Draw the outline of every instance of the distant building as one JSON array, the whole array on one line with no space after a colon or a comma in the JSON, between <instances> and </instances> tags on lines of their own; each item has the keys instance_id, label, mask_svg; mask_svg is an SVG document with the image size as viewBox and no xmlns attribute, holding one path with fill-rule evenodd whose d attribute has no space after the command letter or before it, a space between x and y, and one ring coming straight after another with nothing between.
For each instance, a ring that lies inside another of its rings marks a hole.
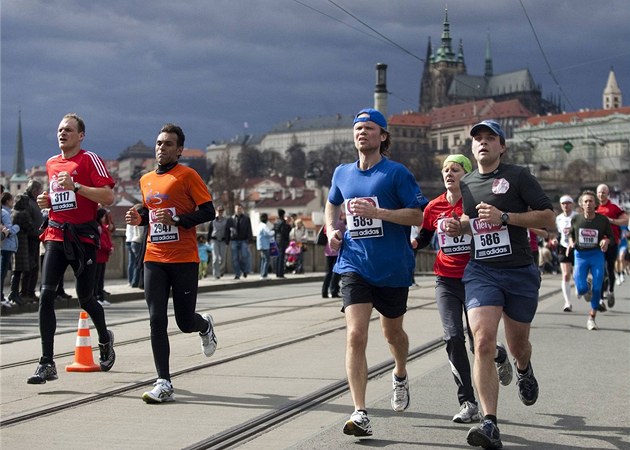
<instances>
[{"instance_id":1,"label":"distant building","mask_svg":"<svg viewBox=\"0 0 630 450\"><path fill-rule=\"evenodd\" d=\"M353 142L352 130L354 115L347 115L338 114L304 119L300 117L275 125L262 139L258 147L261 151L272 149L284 154L286 150L296 143L304 144L304 151L307 155L312 151L318 151L329 145L340 142Z\"/></svg>"},{"instance_id":2,"label":"distant building","mask_svg":"<svg viewBox=\"0 0 630 450\"><path fill-rule=\"evenodd\" d=\"M512 145L532 148L532 170L540 177L555 180L571 180L577 183L609 181L614 184L626 185L630 169L630 106L614 109L603 109L534 117L530 118L522 128L514 130ZM627 190L630 186L619 186Z\"/></svg>"},{"instance_id":3,"label":"distant building","mask_svg":"<svg viewBox=\"0 0 630 450\"><path fill-rule=\"evenodd\" d=\"M536 114L559 113L561 108L553 102L542 98L541 89L535 82L529 70L525 69L494 75L493 70L493 63L489 36L487 41L485 57L485 70L483 75L469 75L465 64L463 42L460 38L457 54L453 50L447 9L445 15L440 47L434 52L429 38L425 62L420 87L419 111L425 113L437 108L484 99L492 99L497 102L518 99L525 108Z\"/></svg>"},{"instance_id":4,"label":"distant building","mask_svg":"<svg viewBox=\"0 0 630 450\"><path fill-rule=\"evenodd\" d=\"M470 129L481 120L492 119L499 121L504 129L507 138L511 137L514 129L518 127L534 114L515 99L501 102L497 102L491 99L487 99L439 108L435 108L428 113L422 113L408 112L390 117L389 126L396 149L406 154L412 154L424 145L434 152L445 154L461 152L461 148L470 137Z\"/></svg>"},{"instance_id":5,"label":"distant building","mask_svg":"<svg viewBox=\"0 0 630 450\"><path fill-rule=\"evenodd\" d=\"M118 165L117 175L120 180L139 180L142 173L154 164L155 158L155 152L153 148L147 146L140 140L135 144L124 149L117 159Z\"/></svg>"}]
</instances>

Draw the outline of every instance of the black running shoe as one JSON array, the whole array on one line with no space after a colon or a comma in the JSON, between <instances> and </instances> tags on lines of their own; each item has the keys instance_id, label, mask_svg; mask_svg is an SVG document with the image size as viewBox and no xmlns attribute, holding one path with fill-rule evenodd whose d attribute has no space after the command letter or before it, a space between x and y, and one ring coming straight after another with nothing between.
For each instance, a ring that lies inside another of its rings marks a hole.
<instances>
[{"instance_id":1,"label":"black running shoe","mask_svg":"<svg viewBox=\"0 0 630 450\"><path fill-rule=\"evenodd\" d=\"M469 430L467 437L467 441L469 445L477 447L482 447L485 449L493 449L502 448L502 444L498 427L490 420L483 420L480 424L473 427Z\"/></svg>"},{"instance_id":2,"label":"black running shoe","mask_svg":"<svg viewBox=\"0 0 630 450\"><path fill-rule=\"evenodd\" d=\"M615 304L615 296L613 292L608 292L606 298L607 298L607 302L608 308L613 308Z\"/></svg>"},{"instance_id":3,"label":"black running shoe","mask_svg":"<svg viewBox=\"0 0 630 450\"><path fill-rule=\"evenodd\" d=\"M27 384L44 384L48 381L53 381L58 379L58 377L55 362L47 363L42 363L40 362L37 367L35 374L27 379Z\"/></svg>"},{"instance_id":4,"label":"black running shoe","mask_svg":"<svg viewBox=\"0 0 630 450\"><path fill-rule=\"evenodd\" d=\"M110 337L110 342L103 344L99 343L100 357L100 366L102 371L105 372L110 370L114 364L115 360L115 354L113 346L114 344L114 335L112 331L108 329L108 333Z\"/></svg>"},{"instance_id":5,"label":"black running shoe","mask_svg":"<svg viewBox=\"0 0 630 450\"><path fill-rule=\"evenodd\" d=\"M518 388L518 394L521 401L525 406L530 406L536 403L538 397L539 391L538 383L534 375L530 360L527 372L522 375L517 369L517 379L516 383ZM516 360L515 365L516 367Z\"/></svg>"}]
</instances>

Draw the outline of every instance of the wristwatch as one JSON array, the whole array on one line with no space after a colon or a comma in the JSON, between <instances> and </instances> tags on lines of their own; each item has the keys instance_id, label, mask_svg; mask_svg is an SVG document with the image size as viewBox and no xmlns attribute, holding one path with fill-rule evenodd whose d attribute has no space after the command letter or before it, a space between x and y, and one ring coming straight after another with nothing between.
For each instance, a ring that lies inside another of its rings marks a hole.
<instances>
[{"instance_id":1,"label":"wristwatch","mask_svg":"<svg viewBox=\"0 0 630 450\"><path fill-rule=\"evenodd\" d=\"M77 193L78 191L82 186L80 183L76 182L74 182L74 193Z\"/></svg>"},{"instance_id":2,"label":"wristwatch","mask_svg":"<svg viewBox=\"0 0 630 450\"><path fill-rule=\"evenodd\" d=\"M180 217L178 215L174 215L173 214L172 219L175 223L176 227L177 226L180 224Z\"/></svg>"},{"instance_id":3,"label":"wristwatch","mask_svg":"<svg viewBox=\"0 0 630 450\"><path fill-rule=\"evenodd\" d=\"M501 224L504 226L508 224L509 220L509 214L506 212L502 212L500 217L501 219Z\"/></svg>"}]
</instances>

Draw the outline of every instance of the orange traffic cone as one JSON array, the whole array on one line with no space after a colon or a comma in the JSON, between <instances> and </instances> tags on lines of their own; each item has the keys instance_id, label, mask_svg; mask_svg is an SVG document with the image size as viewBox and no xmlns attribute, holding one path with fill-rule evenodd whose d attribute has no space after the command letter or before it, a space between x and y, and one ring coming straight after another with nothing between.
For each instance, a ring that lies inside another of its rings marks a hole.
<instances>
[{"instance_id":1,"label":"orange traffic cone","mask_svg":"<svg viewBox=\"0 0 630 450\"><path fill-rule=\"evenodd\" d=\"M81 310L78 325L78 329L76 341L74 362L64 368L69 372L88 372L101 371L100 365L94 363L92 352L91 341L87 312Z\"/></svg>"}]
</instances>

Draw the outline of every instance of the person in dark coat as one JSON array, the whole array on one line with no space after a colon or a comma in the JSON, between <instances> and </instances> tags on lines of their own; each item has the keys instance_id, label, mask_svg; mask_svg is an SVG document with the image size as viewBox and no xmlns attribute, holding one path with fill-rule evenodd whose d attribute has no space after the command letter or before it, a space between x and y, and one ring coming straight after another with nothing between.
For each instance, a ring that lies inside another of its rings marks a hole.
<instances>
[{"instance_id":1,"label":"person in dark coat","mask_svg":"<svg viewBox=\"0 0 630 450\"><path fill-rule=\"evenodd\" d=\"M282 209L278 209L278 218L274 225L275 239L278 246L278 252L279 256L276 260L276 264L275 266L277 278L284 278L285 272L284 254L289 244L290 238L291 227L287 222L285 216L285 211Z\"/></svg>"},{"instance_id":2,"label":"person in dark coat","mask_svg":"<svg viewBox=\"0 0 630 450\"><path fill-rule=\"evenodd\" d=\"M20 226L20 231L17 236L18 238L18 248L13 261L13 267L11 279L11 290L8 299L14 303L20 305L24 304L25 300L21 296L19 291L20 281L24 272L29 272L32 268L32 264L29 257L29 236L35 229L30 215L28 210L29 204L29 197L24 194L16 196L14 207L12 213L12 223Z\"/></svg>"},{"instance_id":3,"label":"person in dark coat","mask_svg":"<svg viewBox=\"0 0 630 450\"><path fill-rule=\"evenodd\" d=\"M36 199L43 191L42 183L36 180L32 179L28 182L24 195L28 198L28 205L26 209L31 218L33 229L28 236L29 255L30 269L22 274L20 296L24 299L30 301L38 301L39 299L35 292L39 275L39 249L40 245L39 234L39 229L43 222L44 218L40 208L37 203Z\"/></svg>"}]
</instances>

